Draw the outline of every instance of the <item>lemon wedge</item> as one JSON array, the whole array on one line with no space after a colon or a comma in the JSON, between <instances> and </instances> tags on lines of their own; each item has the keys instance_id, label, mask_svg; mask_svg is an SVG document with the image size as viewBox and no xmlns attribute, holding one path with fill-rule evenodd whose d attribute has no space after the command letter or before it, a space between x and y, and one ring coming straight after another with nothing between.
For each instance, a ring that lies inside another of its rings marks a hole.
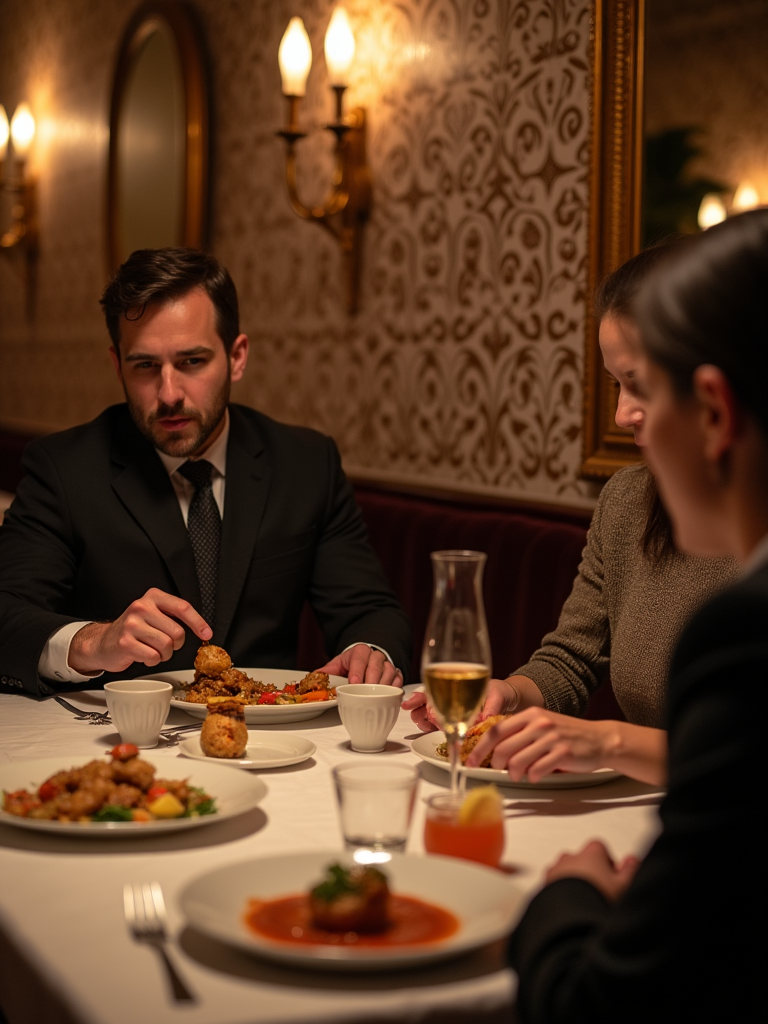
<instances>
[{"instance_id":1,"label":"lemon wedge","mask_svg":"<svg viewBox=\"0 0 768 1024\"><path fill-rule=\"evenodd\" d=\"M494 824L502 819L502 799L494 784L473 789L465 798L459 810L459 825Z\"/></svg>"},{"instance_id":2,"label":"lemon wedge","mask_svg":"<svg viewBox=\"0 0 768 1024\"><path fill-rule=\"evenodd\" d=\"M146 807L156 818L176 818L181 816L184 812L184 807L177 797L170 792L166 792Z\"/></svg>"}]
</instances>

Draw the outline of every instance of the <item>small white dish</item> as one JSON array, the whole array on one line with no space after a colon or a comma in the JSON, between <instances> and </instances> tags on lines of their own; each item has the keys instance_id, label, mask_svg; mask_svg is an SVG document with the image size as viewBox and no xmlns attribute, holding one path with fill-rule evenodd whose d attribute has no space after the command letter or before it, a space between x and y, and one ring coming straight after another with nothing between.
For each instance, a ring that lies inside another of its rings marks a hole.
<instances>
[{"instance_id":1,"label":"small white dish","mask_svg":"<svg viewBox=\"0 0 768 1024\"><path fill-rule=\"evenodd\" d=\"M203 753L200 742L200 734L196 733L180 741L179 750L186 757L224 766L231 766L249 770L256 770L276 768L297 764L309 759L316 751L316 745L304 737L295 734L248 730L248 741L245 756L240 759L212 758Z\"/></svg>"},{"instance_id":2,"label":"small white dish","mask_svg":"<svg viewBox=\"0 0 768 1024\"><path fill-rule=\"evenodd\" d=\"M467 768L462 766L459 770L469 778L506 787L533 789L569 789L596 786L622 777L620 772L608 768L598 769L593 772L574 773L568 772L558 772L544 777L538 782L530 782L525 778L518 782L514 782L506 771L488 768ZM412 744L412 751L423 760L447 772L450 772L450 764L447 758L441 756L436 753L437 746L446 741L442 732L431 732L418 737Z\"/></svg>"}]
</instances>

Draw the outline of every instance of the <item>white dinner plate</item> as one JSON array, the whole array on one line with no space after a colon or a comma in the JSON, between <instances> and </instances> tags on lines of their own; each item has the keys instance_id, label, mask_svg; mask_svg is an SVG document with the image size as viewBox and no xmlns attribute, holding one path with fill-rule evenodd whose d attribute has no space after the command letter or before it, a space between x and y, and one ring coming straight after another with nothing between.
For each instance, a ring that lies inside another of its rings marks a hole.
<instances>
[{"instance_id":1,"label":"white dinner plate","mask_svg":"<svg viewBox=\"0 0 768 1024\"><path fill-rule=\"evenodd\" d=\"M210 763L237 767L250 770L276 768L300 763L311 757L316 751L316 745L304 737L290 733L249 730L247 747L244 757L239 759L215 759L204 754L201 747L200 734L196 733L179 742L179 749L184 756Z\"/></svg>"},{"instance_id":2,"label":"white dinner plate","mask_svg":"<svg viewBox=\"0 0 768 1024\"><path fill-rule=\"evenodd\" d=\"M459 928L452 936L434 943L400 947L305 946L273 940L249 930L243 920L249 899L268 899L308 892L323 879L328 864L349 861L348 856L334 851L289 854L255 859L208 871L188 884L180 896L181 908L190 925L209 936L267 958L310 967L337 970L386 970L443 960L491 943L510 933L524 907L523 892L516 883L497 870L453 858L392 854L389 863L378 865L387 875L392 893L413 896L444 908L459 918Z\"/></svg>"},{"instance_id":3,"label":"white dinner plate","mask_svg":"<svg viewBox=\"0 0 768 1024\"><path fill-rule=\"evenodd\" d=\"M518 788L550 789L578 788L598 785L621 777L621 773L609 768L598 769L594 772L582 773L560 772L546 776L536 783L525 780L517 782L512 781L506 771L488 768L467 768L462 766L459 770L470 778L500 785ZM412 742L412 751L422 759L446 771L450 771L450 762L436 753L436 747L445 740L444 734L437 732L422 735Z\"/></svg>"},{"instance_id":4,"label":"white dinner plate","mask_svg":"<svg viewBox=\"0 0 768 1024\"><path fill-rule=\"evenodd\" d=\"M157 767L157 776L171 779L184 778L192 785L203 789L217 801L217 813L198 817L157 820L145 823L129 822L89 822L85 823L48 821L19 817L0 810L0 823L44 832L102 838L107 837L141 835L194 828L228 819L252 809L263 799L267 792L266 784L259 778L231 771L219 764L196 764L187 774L179 759L142 753L142 758ZM95 759L93 754L69 755L63 755L39 760L0 764L0 790L11 791L21 789L33 791L55 772L83 765Z\"/></svg>"},{"instance_id":5,"label":"white dinner plate","mask_svg":"<svg viewBox=\"0 0 768 1024\"><path fill-rule=\"evenodd\" d=\"M285 705L244 705L246 723L263 725L313 719L318 717L330 709L339 706L335 698L327 701ZM266 683L272 683L280 689L290 683L298 682L308 673L301 670L243 668L239 669L253 679ZM194 671L190 669L161 673L147 673L142 678L153 679L170 682L177 688L191 684L194 680ZM174 697L171 701L171 706L182 710L196 718L203 719L208 715L206 705L192 703ZM331 686L341 685L347 682L344 677L330 675Z\"/></svg>"}]
</instances>

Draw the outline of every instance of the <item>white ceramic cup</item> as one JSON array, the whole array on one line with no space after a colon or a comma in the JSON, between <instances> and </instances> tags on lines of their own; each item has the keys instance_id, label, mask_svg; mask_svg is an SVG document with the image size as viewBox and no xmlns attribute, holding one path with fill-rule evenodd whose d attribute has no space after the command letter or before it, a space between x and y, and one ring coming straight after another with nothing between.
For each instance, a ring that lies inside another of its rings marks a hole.
<instances>
[{"instance_id":1,"label":"white ceramic cup","mask_svg":"<svg viewBox=\"0 0 768 1024\"><path fill-rule=\"evenodd\" d=\"M377 684L344 684L336 688L340 718L350 737L352 750L364 753L384 751L386 741L398 718L403 692L401 688Z\"/></svg>"},{"instance_id":2,"label":"white ceramic cup","mask_svg":"<svg viewBox=\"0 0 768 1024\"><path fill-rule=\"evenodd\" d=\"M160 731L168 716L173 688L171 683L144 679L110 681L104 687L107 705L112 721L119 733L123 742L131 743L140 748L149 748L157 745Z\"/></svg>"}]
</instances>

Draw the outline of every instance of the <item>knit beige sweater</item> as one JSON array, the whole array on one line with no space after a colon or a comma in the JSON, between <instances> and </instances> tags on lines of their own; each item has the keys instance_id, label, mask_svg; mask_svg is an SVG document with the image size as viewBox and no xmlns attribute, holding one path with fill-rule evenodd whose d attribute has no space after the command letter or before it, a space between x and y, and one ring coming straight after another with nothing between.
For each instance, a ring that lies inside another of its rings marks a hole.
<instances>
[{"instance_id":1,"label":"knit beige sweater","mask_svg":"<svg viewBox=\"0 0 768 1024\"><path fill-rule=\"evenodd\" d=\"M594 513L578 573L555 630L544 637L541 648L516 672L533 680L543 693L546 708L575 716L584 712L590 694L609 677L619 704L629 722L656 727L665 726L666 680L671 656L683 627L703 601L737 577L738 565L730 559L704 559L676 553L661 565L653 565L643 554L641 544L648 503L647 491L648 471L644 465L620 469L604 487Z\"/></svg>"}]
</instances>

